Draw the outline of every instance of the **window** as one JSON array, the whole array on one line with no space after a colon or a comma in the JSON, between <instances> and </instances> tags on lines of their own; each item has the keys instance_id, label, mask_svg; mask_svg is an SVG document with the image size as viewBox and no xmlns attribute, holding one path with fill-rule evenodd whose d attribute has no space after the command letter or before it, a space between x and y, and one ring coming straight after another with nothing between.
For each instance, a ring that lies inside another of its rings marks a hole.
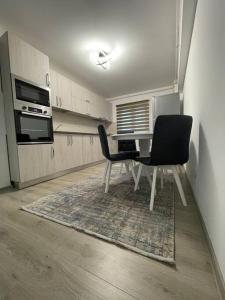
<instances>
[{"instance_id":1,"label":"window","mask_svg":"<svg viewBox=\"0 0 225 300\"><path fill-rule=\"evenodd\" d=\"M150 113L151 109L151 101L149 100L142 100L144 101L132 102L124 104L116 105L117 130L118 133L124 133L142 131L151 131L151 116L152 114Z\"/></svg>"}]
</instances>

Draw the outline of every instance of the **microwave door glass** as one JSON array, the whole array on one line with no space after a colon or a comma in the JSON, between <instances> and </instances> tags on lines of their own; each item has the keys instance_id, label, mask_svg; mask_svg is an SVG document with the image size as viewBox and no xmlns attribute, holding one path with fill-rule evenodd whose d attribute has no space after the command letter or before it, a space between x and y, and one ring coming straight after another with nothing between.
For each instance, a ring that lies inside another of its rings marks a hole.
<instances>
[{"instance_id":1,"label":"microwave door glass","mask_svg":"<svg viewBox=\"0 0 225 300\"><path fill-rule=\"evenodd\" d=\"M49 95L49 90L43 89L39 87L33 85L26 82L20 81L22 80L15 79L16 95L16 99L45 106L50 106Z\"/></svg>"}]
</instances>

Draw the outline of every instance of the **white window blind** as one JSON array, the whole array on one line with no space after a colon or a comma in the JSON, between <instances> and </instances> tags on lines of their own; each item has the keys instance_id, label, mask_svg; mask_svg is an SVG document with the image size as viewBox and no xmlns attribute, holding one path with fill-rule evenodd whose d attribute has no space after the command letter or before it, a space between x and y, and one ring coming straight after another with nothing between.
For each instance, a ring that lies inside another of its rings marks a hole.
<instances>
[{"instance_id":1,"label":"white window blind","mask_svg":"<svg viewBox=\"0 0 225 300\"><path fill-rule=\"evenodd\" d=\"M151 113L151 107L150 102L152 101L146 100L142 100L144 101L133 102L124 104L116 105L117 130L118 133L134 132L141 131L150 131L151 129L151 122L150 122L152 114Z\"/></svg>"}]
</instances>

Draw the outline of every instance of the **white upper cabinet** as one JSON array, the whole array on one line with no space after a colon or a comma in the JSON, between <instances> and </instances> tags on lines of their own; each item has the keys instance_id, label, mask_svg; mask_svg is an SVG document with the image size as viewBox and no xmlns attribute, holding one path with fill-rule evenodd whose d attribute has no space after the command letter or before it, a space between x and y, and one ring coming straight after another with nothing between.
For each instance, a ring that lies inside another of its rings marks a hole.
<instances>
[{"instance_id":1,"label":"white upper cabinet","mask_svg":"<svg viewBox=\"0 0 225 300\"><path fill-rule=\"evenodd\" d=\"M17 37L10 33L8 33L9 52L11 73L33 82L41 86L46 87L50 86L49 67L49 57L38 50Z\"/></svg>"},{"instance_id":2,"label":"white upper cabinet","mask_svg":"<svg viewBox=\"0 0 225 300\"><path fill-rule=\"evenodd\" d=\"M72 84L71 80L53 70L52 69L50 73L51 77L51 92L52 106L71 111L72 109Z\"/></svg>"},{"instance_id":3,"label":"white upper cabinet","mask_svg":"<svg viewBox=\"0 0 225 300\"><path fill-rule=\"evenodd\" d=\"M52 106L91 117L93 118L106 120L111 121L111 104L105 101L102 97L72 81L55 71L51 69L50 75L51 73L51 96Z\"/></svg>"},{"instance_id":4,"label":"white upper cabinet","mask_svg":"<svg viewBox=\"0 0 225 300\"><path fill-rule=\"evenodd\" d=\"M85 89L76 83L74 82L72 82L72 111L75 112L82 114L86 114L87 112L87 103L85 100Z\"/></svg>"},{"instance_id":5,"label":"white upper cabinet","mask_svg":"<svg viewBox=\"0 0 225 300\"><path fill-rule=\"evenodd\" d=\"M57 73L53 70L51 68L50 72L51 84L51 105L54 107L58 107L59 105L57 93Z\"/></svg>"},{"instance_id":6,"label":"white upper cabinet","mask_svg":"<svg viewBox=\"0 0 225 300\"><path fill-rule=\"evenodd\" d=\"M58 91L60 106L62 109L71 110L72 110L72 104L71 100L72 92L72 84L71 80L60 74L58 74Z\"/></svg>"}]
</instances>

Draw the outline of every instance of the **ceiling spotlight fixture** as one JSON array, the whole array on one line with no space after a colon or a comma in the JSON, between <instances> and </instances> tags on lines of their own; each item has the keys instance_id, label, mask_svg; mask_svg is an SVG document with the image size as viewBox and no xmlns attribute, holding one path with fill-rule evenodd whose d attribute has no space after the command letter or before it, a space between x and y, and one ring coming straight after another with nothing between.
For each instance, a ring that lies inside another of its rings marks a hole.
<instances>
[{"instance_id":1,"label":"ceiling spotlight fixture","mask_svg":"<svg viewBox=\"0 0 225 300\"><path fill-rule=\"evenodd\" d=\"M111 53L109 53L104 50L100 50L93 52L90 54L90 58L91 62L98 66L104 70L108 70L110 68L113 57L112 57Z\"/></svg>"}]
</instances>

